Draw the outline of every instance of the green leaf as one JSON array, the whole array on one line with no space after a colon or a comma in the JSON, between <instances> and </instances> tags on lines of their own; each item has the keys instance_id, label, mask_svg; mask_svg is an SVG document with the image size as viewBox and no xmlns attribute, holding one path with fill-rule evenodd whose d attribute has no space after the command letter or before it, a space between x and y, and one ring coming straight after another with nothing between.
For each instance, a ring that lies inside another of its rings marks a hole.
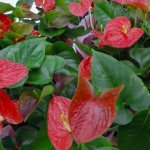
<instances>
[{"instance_id":1,"label":"green leaf","mask_svg":"<svg viewBox=\"0 0 150 150\"><path fill-rule=\"evenodd\" d=\"M118 136L118 140L119 148L122 150L149 150L150 148L150 115L150 109L146 109L136 114L137 115L133 118L132 122L127 125L121 126L119 127Z\"/></svg>"},{"instance_id":2,"label":"green leaf","mask_svg":"<svg viewBox=\"0 0 150 150\"><path fill-rule=\"evenodd\" d=\"M65 60L62 58L58 56L52 56L48 55L50 56L46 56L43 62L43 63L39 69L32 70L29 75L29 77L28 82L34 84L45 84L49 83L52 79L53 72L54 74L57 70L58 71L63 68L65 64Z\"/></svg>"},{"instance_id":3,"label":"green leaf","mask_svg":"<svg viewBox=\"0 0 150 150\"><path fill-rule=\"evenodd\" d=\"M122 60L124 61L120 61L125 65L126 65L137 75L141 75L142 74L142 70L141 69L136 67L132 62L126 60Z\"/></svg>"},{"instance_id":4,"label":"green leaf","mask_svg":"<svg viewBox=\"0 0 150 150\"><path fill-rule=\"evenodd\" d=\"M12 31L22 35L28 35L32 32L33 28L33 25L22 22L14 22L16 23L12 23L11 27Z\"/></svg>"},{"instance_id":5,"label":"green leaf","mask_svg":"<svg viewBox=\"0 0 150 150\"><path fill-rule=\"evenodd\" d=\"M104 24L104 25L108 23L108 21L117 16L125 15L125 12L123 8L122 10L122 7L117 6L117 8L114 4L113 6L112 3L106 2L97 2L99 3L95 3L94 12L94 13L99 24Z\"/></svg>"},{"instance_id":6,"label":"green leaf","mask_svg":"<svg viewBox=\"0 0 150 150\"><path fill-rule=\"evenodd\" d=\"M24 9L19 7L14 7L13 12L14 15L19 18L23 18L25 15Z\"/></svg>"},{"instance_id":7,"label":"green leaf","mask_svg":"<svg viewBox=\"0 0 150 150\"><path fill-rule=\"evenodd\" d=\"M129 53L130 57L137 61L139 64L141 68L141 69L145 70L149 68L150 66L150 48L134 48L130 50Z\"/></svg>"},{"instance_id":8,"label":"green leaf","mask_svg":"<svg viewBox=\"0 0 150 150\"><path fill-rule=\"evenodd\" d=\"M117 102L117 115L116 122L120 124L125 124L131 121L132 116L131 115L128 110L126 106L128 106L135 110L135 111L139 111L143 109L148 107L150 104L150 95L147 89L139 77L135 75L135 74L132 70L122 63L110 56L102 53L96 52L94 50L93 54L92 73L92 82L96 91L97 90L101 89L102 90L118 86L119 85L124 84L125 86Z\"/></svg>"},{"instance_id":9,"label":"green leaf","mask_svg":"<svg viewBox=\"0 0 150 150\"><path fill-rule=\"evenodd\" d=\"M46 14L45 17L46 22L50 25L51 28L62 28L68 25L68 24L70 20L70 19L66 14L65 12L58 10L52 10Z\"/></svg>"},{"instance_id":10,"label":"green leaf","mask_svg":"<svg viewBox=\"0 0 150 150\"><path fill-rule=\"evenodd\" d=\"M11 5L7 3L0 2L0 13L5 13L5 12L13 10L14 7Z\"/></svg>"},{"instance_id":11,"label":"green leaf","mask_svg":"<svg viewBox=\"0 0 150 150\"><path fill-rule=\"evenodd\" d=\"M84 144L84 150L97 150L99 148L109 146L107 147L111 147L112 146L110 141L106 138L102 136L90 142Z\"/></svg>"},{"instance_id":12,"label":"green leaf","mask_svg":"<svg viewBox=\"0 0 150 150\"><path fill-rule=\"evenodd\" d=\"M74 49L67 44L61 41L57 41L59 42L55 42L53 45L53 51L55 51L55 53L59 56L63 57L65 59L66 63L65 67L62 71L61 69L61 72L66 74L69 75L73 76L77 76L78 67L79 63L79 59L77 57L76 52L75 54Z\"/></svg>"},{"instance_id":13,"label":"green leaf","mask_svg":"<svg viewBox=\"0 0 150 150\"><path fill-rule=\"evenodd\" d=\"M25 65L29 68L31 69L34 68L38 68L42 64L45 54L45 40L41 38L35 38L37 39L32 39L26 40L22 42L16 43L18 44L13 45L1 50L0 53L0 58L4 58L17 62L21 63Z\"/></svg>"},{"instance_id":14,"label":"green leaf","mask_svg":"<svg viewBox=\"0 0 150 150\"><path fill-rule=\"evenodd\" d=\"M42 23L42 21L38 27L38 31L39 29L40 34L45 36L52 37L58 36L64 33L65 31L65 29L64 28L56 29L58 28L53 28L53 29L49 27L46 23Z\"/></svg>"},{"instance_id":15,"label":"green leaf","mask_svg":"<svg viewBox=\"0 0 150 150\"><path fill-rule=\"evenodd\" d=\"M86 34L89 33L89 30L87 30L85 31L84 27L80 26L82 27L80 27L73 29L66 29L64 35L69 38L73 39Z\"/></svg>"},{"instance_id":16,"label":"green leaf","mask_svg":"<svg viewBox=\"0 0 150 150\"><path fill-rule=\"evenodd\" d=\"M54 89L55 88L51 85L46 85L48 86L45 86L42 90L40 97L40 99L41 99L53 93Z\"/></svg>"},{"instance_id":17,"label":"green leaf","mask_svg":"<svg viewBox=\"0 0 150 150\"><path fill-rule=\"evenodd\" d=\"M47 133L47 127L46 122L45 120L42 124L42 125L38 134L35 140L30 144L25 146L21 146L20 150L55 150L51 148L53 147L52 146L48 138Z\"/></svg>"},{"instance_id":18,"label":"green leaf","mask_svg":"<svg viewBox=\"0 0 150 150\"><path fill-rule=\"evenodd\" d=\"M11 31L10 32L6 32L4 35L4 38L9 40L13 42L16 42L14 41L18 38L24 37L23 36L17 33L15 33Z\"/></svg>"},{"instance_id":19,"label":"green leaf","mask_svg":"<svg viewBox=\"0 0 150 150\"><path fill-rule=\"evenodd\" d=\"M18 142L22 145L26 145L31 144L36 137L38 132L37 131L36 129L30 126L23 126L19 128L18 129L16 132L16 138Z\"/></svg>"}]
</instances>

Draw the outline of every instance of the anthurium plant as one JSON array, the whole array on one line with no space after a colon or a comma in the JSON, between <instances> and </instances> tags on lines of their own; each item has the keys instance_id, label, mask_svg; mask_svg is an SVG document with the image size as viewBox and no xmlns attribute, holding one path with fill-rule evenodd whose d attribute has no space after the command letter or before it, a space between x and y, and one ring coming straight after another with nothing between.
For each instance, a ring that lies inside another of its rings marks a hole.
<instances>
[{"instance_id":1,"label":"anthurium plant","mask_svg":"<svg viewBox=\"0 0 150 150\"><path fill-rule=\"evenodd\" d=\"M150 55L150 0L44 0L18 0L15 6L0 1L0 150L150 150Z\"/></svg>"}]
</instances>

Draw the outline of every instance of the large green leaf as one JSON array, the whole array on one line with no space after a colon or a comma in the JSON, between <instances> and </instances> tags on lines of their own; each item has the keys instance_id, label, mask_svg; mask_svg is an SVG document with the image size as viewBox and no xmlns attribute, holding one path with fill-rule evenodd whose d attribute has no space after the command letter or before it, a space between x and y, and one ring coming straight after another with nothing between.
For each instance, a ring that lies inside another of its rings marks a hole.
<instances>
[{"instance_id":1,"label":"large green leaf","mask_svg":"<svg viewBox=\"0 0 150 150\"><path fill-rule=\"evenodd\" d=\"M110 56L103 53L95 52L94 50L93 54L92 73L92 82L96 90L100 89L102 90L120 85L120 84L124 84L125 86L117 102L117 111L118 111L117 115L116 122L120 124L125 124L131 121L132 117L130 112L129 112L127 108L130 107L136 111L139 111L143 109L148 107L150 104L150 95L147 89L139 77L135 75L135 74L132 70L122 63Z\"/></svg>"},{"instance_id":2,"label":"large green leaf","mask_svg":"<svg viewBox=\"0 0 150 150\"><path fill-rule=\"evenodd\" d=\"M141 69L145 70L149 68L150 66L150 48L134 48L130 50L129 53L130 57L131 57L139 63Z\"/></svg>"},{"instance_id":3,"label":"large green leaf","mask_svg":"<svg viewBox=\"0 0 150 150\"><path fill-rule=\"evenodd\" d=\"M138 113L137 114L133 119L132 122L127 125L119 127L118 136L118 140L119 148L122 150L149 150L150 148L150 109L146 109Z\"/></svg>"},{"instance_id":4,"label":"large green leaf","mask_svg":"<svg viewBox=\"0 0 150 150\"><path fill-rule=\"evenodd\" d=\"M119 7L118 5L117 8L114 4L113 6L112 3L104 2L97 2L99 3L95 3L94 12L94 13L99 24L105 24L103 25L107 24L108 21L113 18L117 16L125 15L124 8L123 10L121 6Z\"/></svg>"},{"instance_id":5,"label":"large green leaf","mask_svg":"<svg viewBox=\"0 0 150 150\"><path fill-rule=\"evenodd\" d=\"M35 38L37 39L32 39L26 40L22 42L16 43L18 44L13 45L1 50L0 53L0 58L4 58L21 63L25 65L29 68L31 69L34 68L38 68L42 64L45 54L45 40L41 38Z\"/></svg>"},{"instance_id":6,"label":"large green leaf","mask_svg":"<svg viewBox=\"0 0 150 150\"><path fill-rule=\"evenodd\" d=\"M28 82L34 84L45 84L49 83L52 79L52 77L53 73L63 68L65 64L65 60L62 58L58 56L52 56L48 55L50 56L46 56L40 68L39 69L35 69L30 72Z\"/></svg>"},{"instance_id":7,"label":"large green leaf","mask_svg":"<svg viewBox=\"0 0 150 150\"><path fill-rule=\"evenodd\" d=\"M0 13L2 13L13 10L13 6L9 4L1 2L0 3Z\"/></svg>"}]
</instances>

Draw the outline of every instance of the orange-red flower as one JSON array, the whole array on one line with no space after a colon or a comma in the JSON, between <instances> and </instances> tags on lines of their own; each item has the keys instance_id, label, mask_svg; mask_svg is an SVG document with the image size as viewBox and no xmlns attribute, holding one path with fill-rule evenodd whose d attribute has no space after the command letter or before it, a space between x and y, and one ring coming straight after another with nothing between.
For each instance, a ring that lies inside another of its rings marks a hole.
<instances>
[{"instance_id":1,"label":"orange-red flower","mask_svg":"<svg viewBox=\"0 0 150 150\"><path fill-rule=\"evenodd\" d=\"M99 95L96 96L93 91L92 87L89 81L91 77L91 63L92 57L88 57L82 61L79 67L79 75L77 88L73 97L72 100L66 98L61 96L54 96L50 102L48 110L48 134L49 138L56 149L57 150L67 150L70 148L73 139L79 144L87 142L92 140L98 137L104 133L109 127L112 123L114 119L116 114L115 105L117 98L123 87L122 85L112 89L103 92ZM86 68L86 64L89 65ZM86 72L87 69L87 74Z\"/></svg>"},{"instance_id":2,"label":"orange-red flower","mask_svg":"<svg viewBox=\"0 0 150 150\"><path fill-rule=\"evenodd\" d=\"M4 92L1 88L5 88L6 87L14 84L18 82L26 76L28 72L28 70L24 65L13 62L8 60L2 59L0 59L0 133L1 132L3 125L2 121L3 122L5 120L9 123L13 124L17 124L22 122L23 120L23 118L17 105L16 102L12 101L5 91Z\"/></svg>"},{"instance_id":3,"label":"orange-red flower","mask_svg":"<svg viewBox=\"0 0 150 150\"><path fill-rule=\"evenodd\" d=\"M82 0L79 2L71 2L69 5L69 9L72 14L76 16L80 16L83 17L88 11L92 4L92 0Z\"/></svg>"},{"instance_id":4,"label":"orange-red flower","mask_svg":"<svg viewBox=\"0 0 150 150\"><path fill-rule=\"evenodd\" d=\"M115 2L119 3L123 5L136 7L141 9L145 11L149 11L148 2L148 0L112 0Z\"/></svg>"},{"instance_id":5,"label":"orange-red flower","mask_svg":"<svg viewBox=\"0 0 150 150\"><path fill-rule=\"evenodd\" d=\"M35 3L37 7L42 7L44 10L45 11L47 12L51 10L55 7L55 0L35 0Z\"/></svg>"},{"instance_id":6,"label":"orange-red flower","mask_svg":"<svg viewBox=\"0 0 150 150\"><path fill-rule=\"evenodd\" d=\"M98 31L94 30L94 33L95 37L102 39L101 40L99 47L104 47L102 46L107 45L118 48L124 48L131 47L144 33L144 31L140 28L135 28L137 27L131 28L131 23L129 19L127 17L121 16L122 17L117 17L109 21L107 25L106 25L103 33Z\"/></svg>"},{"instance_id":7,"label":"orange-red flower","mask_svg":"<svg viewBox=\"0 0 150 150\"><path fill-rule=\"evenodd\" d=\"M9 31L10 29L10 28L12 21L11 20L7 15L0 13L0 38L2 38L4 34L5 33Z\"/></svg>"}]
</instances>

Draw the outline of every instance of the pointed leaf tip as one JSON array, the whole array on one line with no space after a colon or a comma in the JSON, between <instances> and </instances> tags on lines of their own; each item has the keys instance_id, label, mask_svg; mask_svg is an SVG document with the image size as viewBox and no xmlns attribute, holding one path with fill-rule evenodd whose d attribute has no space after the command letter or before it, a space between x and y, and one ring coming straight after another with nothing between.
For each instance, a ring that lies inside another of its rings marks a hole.
<instances>
[{"instance_id":1,"label":"pointed leaf tip","mask_svg":"<svg viewBox=\"0 0 150 150\"><path fill-rule=\"evenodd\" d=\"M84 77L88 80L92 79L91 78L91 70L92 60L92 56L88 56L88 57L82 60L79 66L79 74Z\"/></svg>"}]
</instances>

